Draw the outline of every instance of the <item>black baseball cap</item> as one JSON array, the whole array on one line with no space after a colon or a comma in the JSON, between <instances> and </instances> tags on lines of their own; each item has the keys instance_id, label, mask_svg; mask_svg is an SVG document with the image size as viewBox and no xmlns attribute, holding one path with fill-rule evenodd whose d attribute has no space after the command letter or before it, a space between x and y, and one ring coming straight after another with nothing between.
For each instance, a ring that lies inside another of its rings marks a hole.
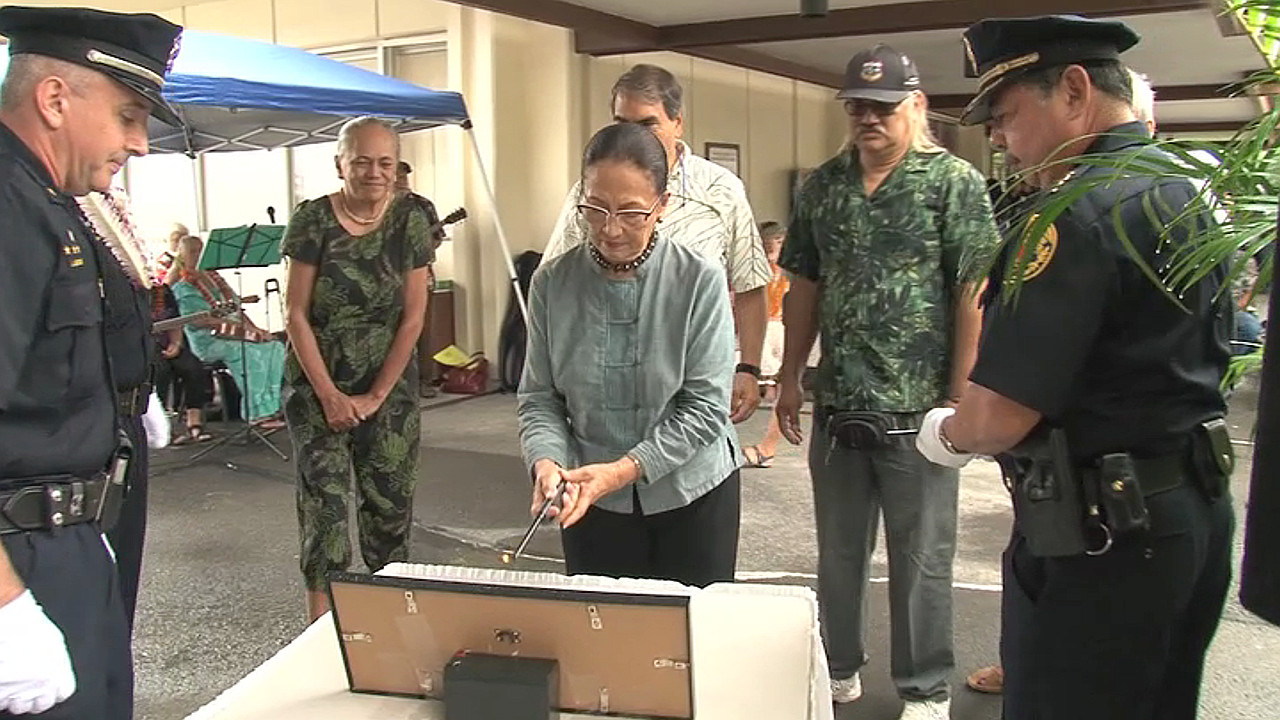
<instances>
[{"instance_id":1,"label":"black baseball cap","mask_svg":"<svg viewBox=\"0 0 1280 720\"><path fill-rule=\"evenodd\" d=\"M0 34L8 38L10 55L29 53L51 57L83 66L105 74L142 96L151 103L151 115L170 125L181 126L180 118L162 95L165 78L178 51L181 27L153 14L125 14L81 8L0 6Z\"/></svg>"},{"instance_id":2,"label":"black baseball cap","mask_svg":"<svg viewBox=\"0 0 1280 720\"><path fill-rule=\"evenodd\" d=\"M863 99L891 103L898 103L920 88L920 78L916 67L909 57L884 44L879 44L872 48L858 53L848 63L842 88L837 95L837 99Z\"/></svg>"},{"instance_id":3,"label":"black baseball cap","mask_svg":"<svg viewBox=\"0 0 1280 720\"><path fill-rule=\"evenodd\" d=\"M979 78L979 90L966 108L960 120L965 124L983 123L990 118L990 104L998 88L1033 69L1093 61L1118 60L1121 53L1137 44L1141 37L1123 22L1096 20L1070 15L1054 15L1028 18L983 20L969 27L964 34L965 76Z\"/></svg>"}]
</instances>

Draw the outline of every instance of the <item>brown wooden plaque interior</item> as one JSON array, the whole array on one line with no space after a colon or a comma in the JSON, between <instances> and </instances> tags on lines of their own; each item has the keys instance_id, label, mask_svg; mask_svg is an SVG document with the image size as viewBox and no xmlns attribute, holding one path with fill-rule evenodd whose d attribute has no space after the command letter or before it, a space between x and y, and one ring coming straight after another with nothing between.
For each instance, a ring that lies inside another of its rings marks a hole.
<instances>
[{"instance_id":1,"label":"brown wooden plaque interior","mask_svg":"<svg viewBox=\"0 0 1280 720\"><path fill-rule=\"evenodd\" d=\"M352 691L444 699L443 668L456 653L466 651L555 659L559 661L560 710L688 720L692 716L688 597L483 585L396 577L344 575L330 583L334 614Z\"/></svg>"}]
</instances>

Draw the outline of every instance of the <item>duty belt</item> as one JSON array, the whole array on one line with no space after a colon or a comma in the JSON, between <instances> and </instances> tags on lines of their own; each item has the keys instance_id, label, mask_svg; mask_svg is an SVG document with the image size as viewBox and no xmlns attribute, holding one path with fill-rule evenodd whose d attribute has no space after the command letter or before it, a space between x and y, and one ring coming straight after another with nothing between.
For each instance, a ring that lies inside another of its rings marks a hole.
<instances>
[{"instance_id":1,"label":"duty belt","mask_svg":"<svg viewBox=\"0 0 1280 720\"><path fill-rule=\"evenodd\" d=\"M1191 470L1185 452L1177 453L1154 458L1133 458L1134 468L1144 497L1148 497L1190 484Z\"/></svg>"},{"instance_id":2,"label":"duty belt","mask_svg":"<svg viewBox=\"0 0 1280 720\"><path fill-rule=\"evenodd\" d=\"M23 479L34 483L17 489L0 491L0 535L13 533L45 530L98 520L102 511L108 481L105 473L99 473L86 479L68 475L52 476L43 483L40 478Z\"/></svg>"},{"instance_id":3,"label":"duty belt","mask_svg":"<svg viewBox=\"0 0 1280 720\"><path fill-rule=\"evenodd\" d=\"M1134 471L1143 496L1148 497L1191 484L1192 472L1184 453L1176 453L1154 458L1133 458ZM1078 471L1085 480L1096 479L1098 470L1089 466ZM1004 472L1004 483L1008 491L1013 492L1013 484L1015 478Z\"/></svg>"}]
</instances>

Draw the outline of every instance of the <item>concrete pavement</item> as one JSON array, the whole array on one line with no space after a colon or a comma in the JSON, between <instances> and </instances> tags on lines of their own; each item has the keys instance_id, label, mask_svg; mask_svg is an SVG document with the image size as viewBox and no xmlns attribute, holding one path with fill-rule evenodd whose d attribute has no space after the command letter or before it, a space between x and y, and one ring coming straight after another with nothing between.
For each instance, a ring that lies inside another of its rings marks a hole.
<instances>
[{"instance_id":1,"label":"concrete pavement","mask_svg":"<svg viewBox=\"0 0 1280 720\"><path fill-rule=\"evenodd\" d=\"M280 461L259 445L222 448L193 465L188 461L192 448L170 449L154 452L149 532L135 642L138 720L179 719L225 689L293 638L305 625L298 565L292 464ZM498 567L500 549L511 546L527 525L528 486L518 456L513 396L495 395L452 404L433 403L424 413L422 476L416 498L412 561ZM955 601L956 688L952 714L954 720L997 720L999 701L960 688L970 669L997 659L1000 556L1011 520L1008 498L993 463L972 463L963 473ZM771 469L744 471L740 575L743 579L814 585L816 558L809 483L802 449L783 445ZM1239 609L1233 593L1210 658L1201 717L1210 720L1280 717L1280 632ZM893 720L900 707L888 677L888 614L883 581L875 583L871 594L870 663L864 670L865 698L839 710L839 720ZM531 569L560 570L558 541L553 529L540 532L522 566ZM1252 422L1253 391L1247 388L1235 396L1232 420L1236 437L1247 439ZM1241 445L1234 490L1241 518L1249 468L1249 446ZM764 430L765 415L760 413L739 429L746 443L754 442ZM876 575L884 577L884 553L876 552ZM287 447L287 433L272 436Z\"/></svg>"}]
</instances>

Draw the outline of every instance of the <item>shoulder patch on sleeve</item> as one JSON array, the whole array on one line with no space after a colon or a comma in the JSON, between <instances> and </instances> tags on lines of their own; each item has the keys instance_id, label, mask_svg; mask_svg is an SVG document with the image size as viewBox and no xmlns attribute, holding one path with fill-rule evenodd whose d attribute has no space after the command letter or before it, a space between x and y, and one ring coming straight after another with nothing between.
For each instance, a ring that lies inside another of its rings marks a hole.
<instances>
[{"instance_id":1,"label":"shoulder patch on sleeve","mask_svg":"<svg viewBox=\"0 0 1280 720\"><path fill-rule=\"evenodd\" d=\"M1055 255L1059 240L1059 234L1055 225L1050 223L1045 229L1040 238L1033 243L1024 244L1021 252L1025 253L1029 249L1033 253L1031 257L1026 259L1022 277L1023 281L1029 281L1042 274L1049 265ZM1027 222L1028 227L1034 224L1038 217L1033 215ZM1018 262L1020 265L1024 258L1019 257Z\"/></svg>"}]
</instances>

